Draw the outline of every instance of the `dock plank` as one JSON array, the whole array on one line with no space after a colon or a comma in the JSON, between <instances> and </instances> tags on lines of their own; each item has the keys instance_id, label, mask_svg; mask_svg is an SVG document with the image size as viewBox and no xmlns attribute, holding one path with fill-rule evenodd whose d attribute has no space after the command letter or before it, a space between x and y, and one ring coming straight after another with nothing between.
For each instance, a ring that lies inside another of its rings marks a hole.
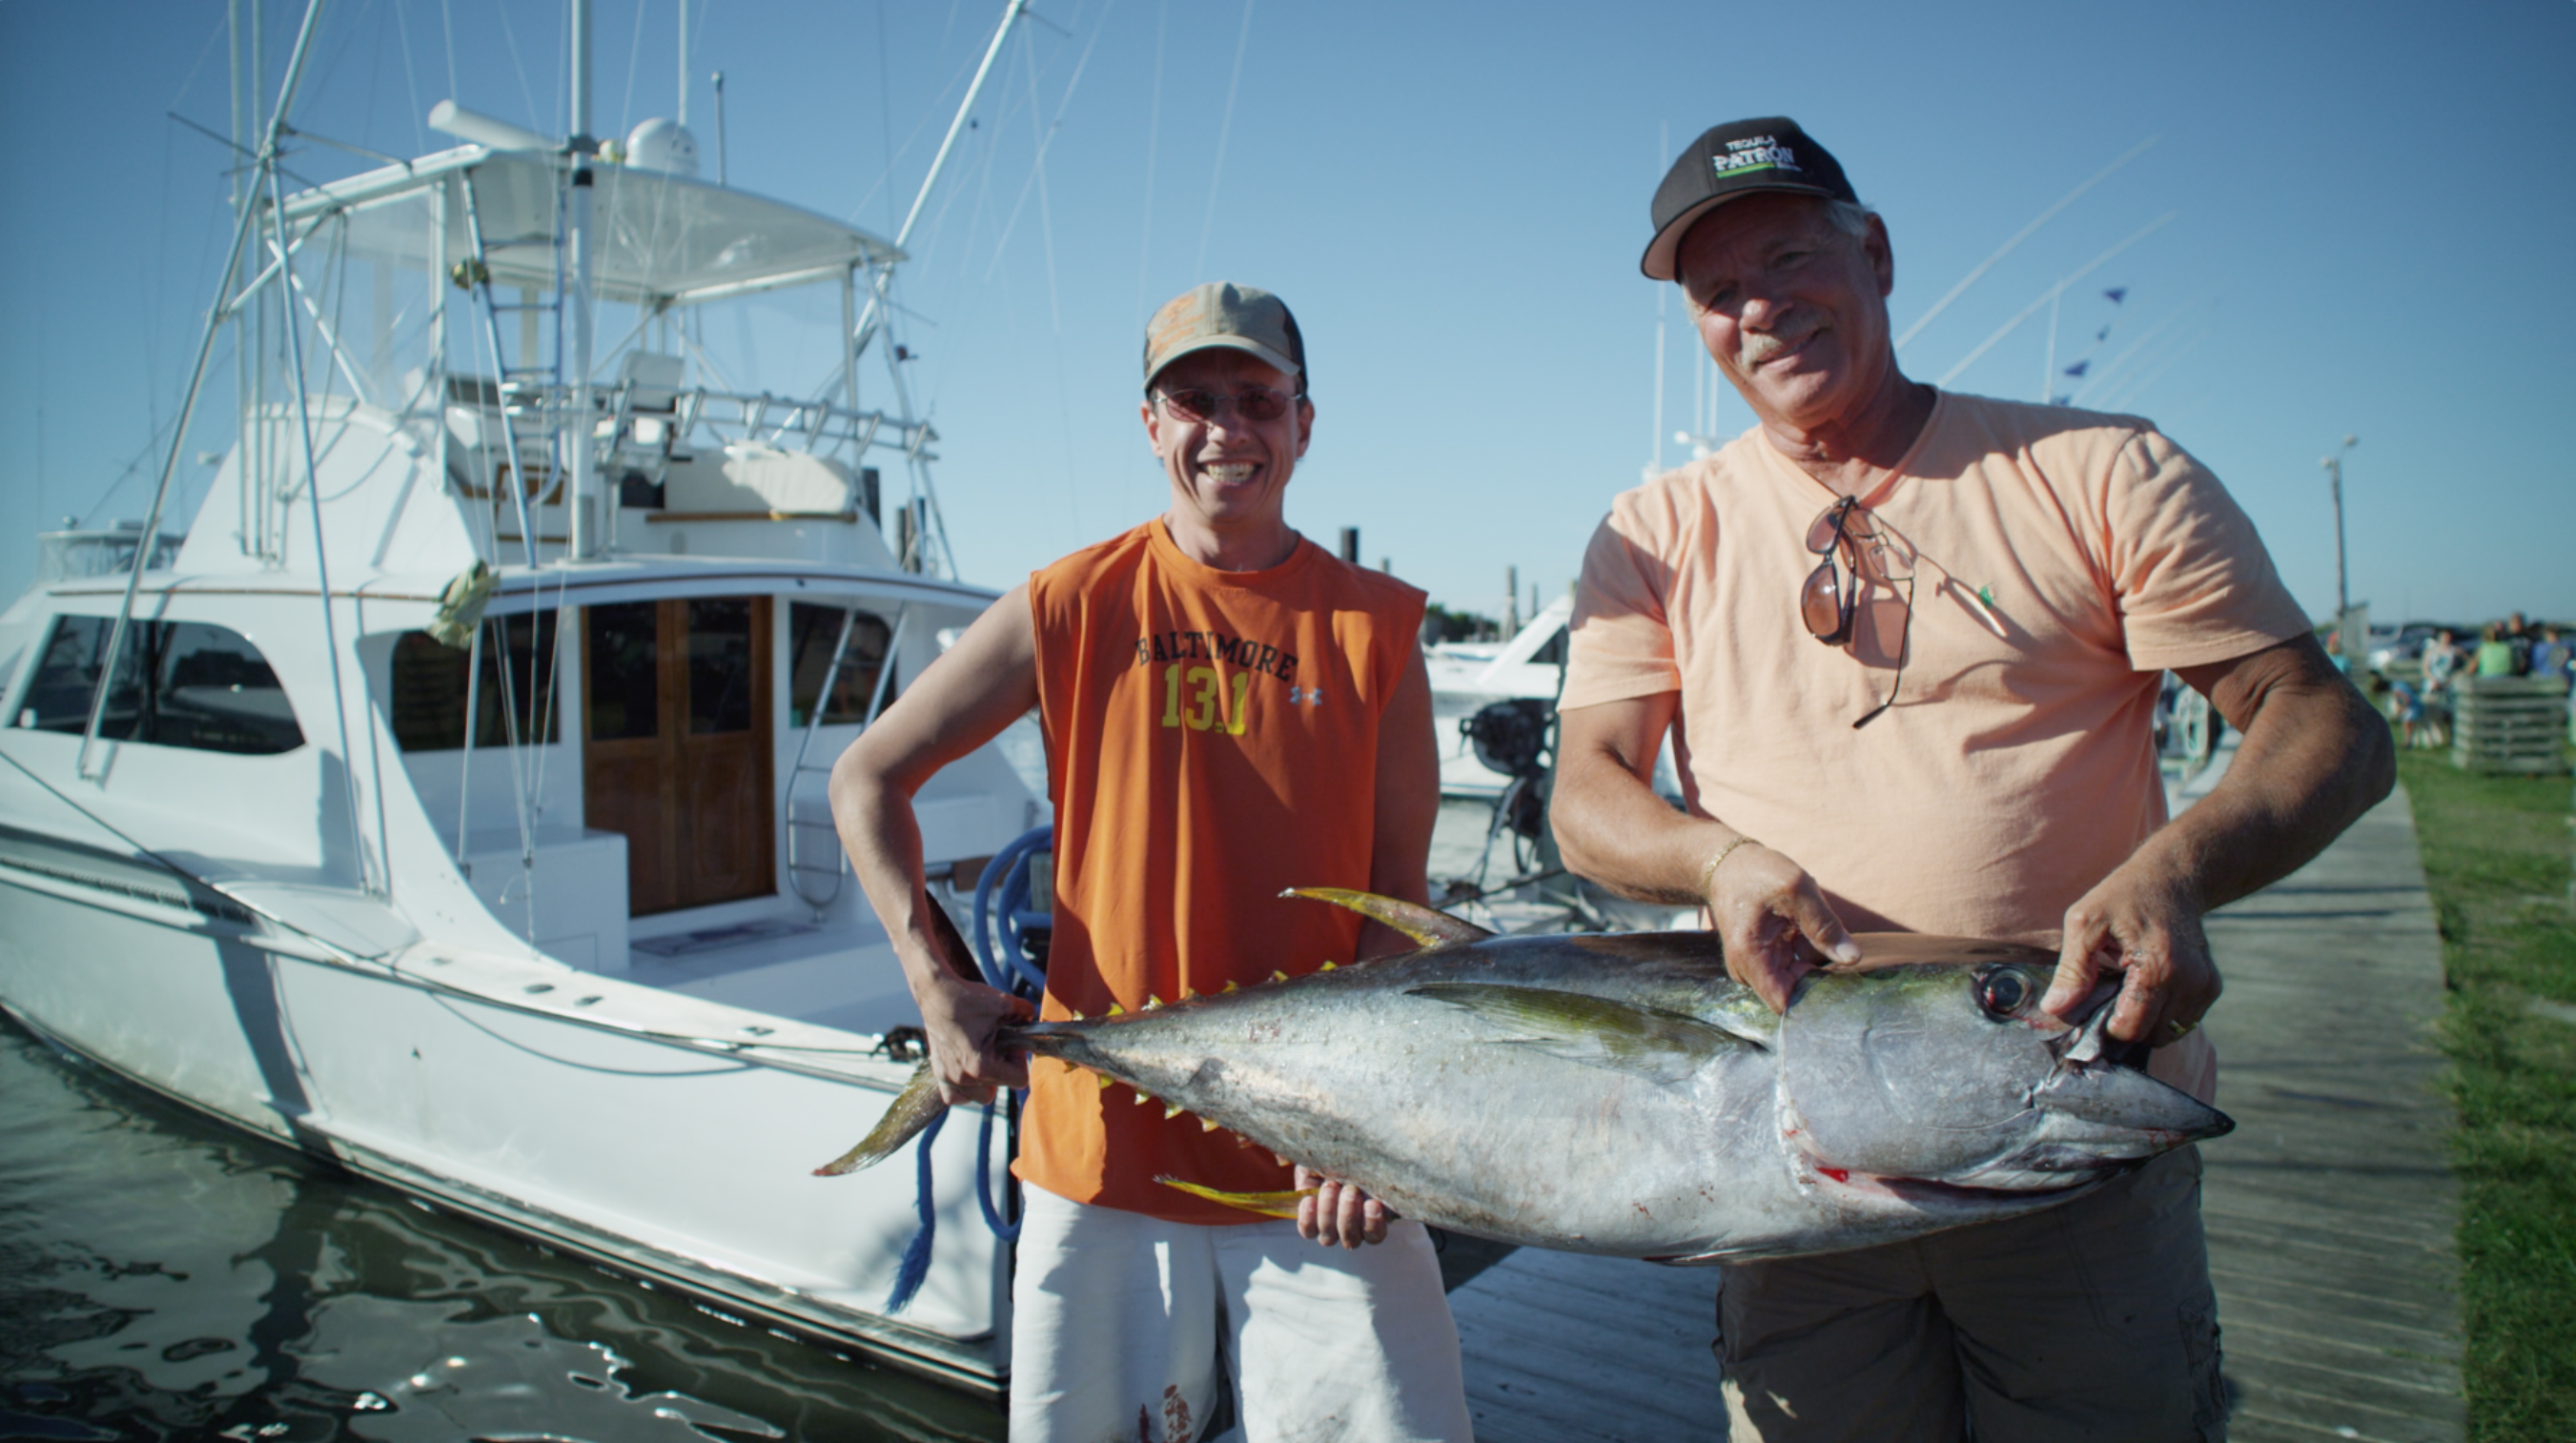
<instances>
[{"instance_id":1,"label":"dock plank","mask_svg":"<svg viewBox=\"0 0 2576 1443\"><path fill-rule=\"evenodd\" d=\"M2439 944L2403 793L2375 809L2324 854L2285 882L2211 916L2206 926L2227 988L2207 1027L2223 1058L2219 1104L2240 1122L2238 1132L2205 1147L2204 1210L2237 1443L2455 1443L2464 1437L2456 1253L2457 1191L2446 1153L2453 1120L2428 1030L2443 1010ZM1727 1434L1711 1343L1714 1279L1702 1272L1523 1249L1453 1293L1478 1437L1490 1443L1719 1439Z\"/></svg>"}]
</instances>

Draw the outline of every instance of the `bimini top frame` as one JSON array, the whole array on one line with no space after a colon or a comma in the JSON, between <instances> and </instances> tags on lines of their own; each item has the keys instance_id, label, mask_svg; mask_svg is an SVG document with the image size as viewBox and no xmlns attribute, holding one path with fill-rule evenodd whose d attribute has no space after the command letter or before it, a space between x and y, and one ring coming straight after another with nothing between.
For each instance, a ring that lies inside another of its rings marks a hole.
<instances>
[{"instance_id":1,"label":"bimini top frame","mask_svg":"<svg viewBox=\"0 0 2576 1443\"><path fill-rule=\"evenodd\" d=\"M356 258L415 266L475 254L461 206L445 207L445 249L406 201L458 174L473 187L493 283L552 290L558 279L555 249L559 192L576 164L589 167L595 189L595 235L590 274L595 298L653 308L680 307L772 289L839 280L855 267L884 268L905 259L899 248L873 234L780 201L673 174L608 164L594 157L535 151L498 151L470 144L305 190L283 200L283 220L291 232L334 214L346 219L346 252Z\"/></svg>"}]
</instances>

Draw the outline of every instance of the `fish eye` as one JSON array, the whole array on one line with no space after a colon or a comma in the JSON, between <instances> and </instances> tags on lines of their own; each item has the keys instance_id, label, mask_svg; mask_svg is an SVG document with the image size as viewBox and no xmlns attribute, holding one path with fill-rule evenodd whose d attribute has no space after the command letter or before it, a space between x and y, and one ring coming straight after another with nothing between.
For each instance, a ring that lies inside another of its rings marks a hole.
<instances>
[{"instance_id":1,"label":"fish eye","mask_svg":"<svg viewBox=\"0 0 2576 1443\"><path fill-rule=\"evenodd\" d=\"M1989 1016L2002 1019L2017 1015L2030 1000L2030 985L2017 971L1998 969L1984 974L1977 980L1978 1003Z\"/></svg>"}]
</instances>

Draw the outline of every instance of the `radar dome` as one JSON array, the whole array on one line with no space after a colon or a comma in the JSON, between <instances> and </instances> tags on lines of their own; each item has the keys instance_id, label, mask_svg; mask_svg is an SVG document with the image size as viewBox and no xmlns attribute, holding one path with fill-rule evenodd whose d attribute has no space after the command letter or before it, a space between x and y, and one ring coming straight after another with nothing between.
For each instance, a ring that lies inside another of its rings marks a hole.
<instances>
[{"instance_id":1,"label":"radar dome","mask_svg":"<svg viewBox=\"0 0 2576 1443\"><path fill-rule=\"evenodd\" d=\"M658 171L693 178L700 173L697 142L691 133L677 121L667 118L653 118L640 123L627 138L625 163L631 167Z\"/></svg>"}]
</instances>

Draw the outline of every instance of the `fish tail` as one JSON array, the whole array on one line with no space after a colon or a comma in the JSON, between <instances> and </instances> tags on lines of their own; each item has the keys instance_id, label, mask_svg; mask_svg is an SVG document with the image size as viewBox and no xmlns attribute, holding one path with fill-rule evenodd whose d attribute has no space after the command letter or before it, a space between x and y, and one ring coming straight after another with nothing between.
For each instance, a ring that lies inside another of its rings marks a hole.
<instances>
[{"instance_id":1,"label":"fish tail","mask_svg":"<svg viewBox=\"0 0 2576 1443\"><path fill-rule=\"evenodd\" d=\"M1295 1218L1300 1200L1314 1195L1318 1189L1312 1188L1270 1192L1240 1193L1222 1191L1168 1176L1158 1176L1154 1180L1162 1185L1231 1207L1276 1218Z\"/></svg>"},{"instance_id":2,"label":"fish tail","mask_svg":"<svg viewBox=\"0 0 2576 1443\"><path fill-rule=\"evenodd\" d=\"M832 1161L812 1171L815 1176L841 1176L873 1165L896 1152L944 1112L947 1105L942 1099L939 1082L929 1061L924 1061L872 1130L859 1144Z\"/></svg>"}]
</instances>

